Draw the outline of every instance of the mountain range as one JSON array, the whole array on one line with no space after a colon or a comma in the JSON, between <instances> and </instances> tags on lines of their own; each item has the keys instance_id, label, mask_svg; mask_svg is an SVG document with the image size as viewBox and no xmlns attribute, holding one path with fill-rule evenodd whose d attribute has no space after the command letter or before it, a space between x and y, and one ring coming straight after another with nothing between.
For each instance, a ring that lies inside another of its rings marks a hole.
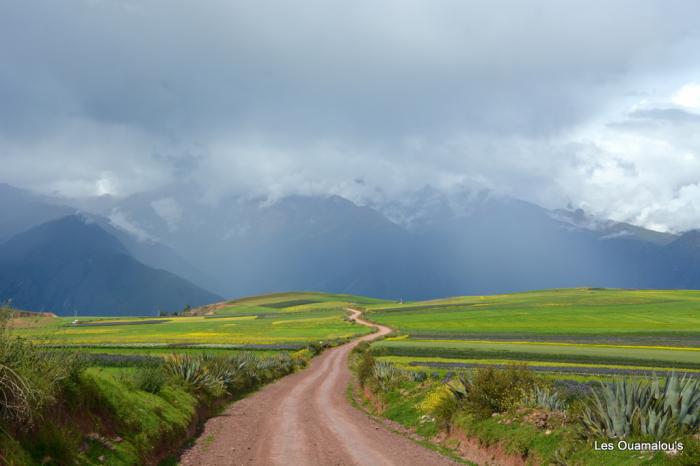
<instances>
[{"instance_id":1,"label":"mountain range","mask_svg":"<svg viewBox=\"0 0 700 466\"><path fill-rule=\"evenodd\" d=\"M363 207L339 196L291 196L273 200L239 196L211 199L191 186L179 186L122 198L106 196L78 200L41 196L0 184L0 215L7 220L0 229L0 300L12 299L19 308L64 312L121 313L152 313L157 309L170 310L227 297L286 290L311 290L351 293L398 299L422 299L463 294L484 294L559 287L700 288L700 231L675 234L658 232L625 223L595 218L580 210L548 210L530 203L482 192L450 197L428 187L395 203ZM101 246L99 270L88 266L96 258L94 249L77 250L67 247L64 229L75 229ZM48 266L42 258L50 259L52 275L40 268ZM127 274L142 277L137 280L119 280ZM71 281L55 271L71 271ZM130 258L128 266L115 258ZM53 293L58 285L64 294ZM18 288L20 278L26 286Z\"/></svg>"}]
</instances>

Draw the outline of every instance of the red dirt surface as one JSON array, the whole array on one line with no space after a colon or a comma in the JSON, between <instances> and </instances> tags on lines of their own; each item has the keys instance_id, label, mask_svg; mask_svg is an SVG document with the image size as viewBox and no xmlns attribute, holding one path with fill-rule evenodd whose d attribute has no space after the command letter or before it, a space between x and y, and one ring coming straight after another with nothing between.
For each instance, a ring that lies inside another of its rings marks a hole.
<instances>
[{"instance_id":1,"label":"red dirt surface","mask_svg":"<svg viewBox=\"0 0 700 466\"><path fill-rule=\"evenodd\" d=\"M352 311L357 323L376 327L378 332L326 351L320 356L313 359L309 367L265 387L251 396L235 403L221 415L209 420L195 445L184 453L180 460L182 466L209 465L241 465L340 466L351 465L442 466L459 464L390 430L352 406L347 399L346 391L351 378L348 363L349 352L360 342L377 338L390 332L388 327L374 325L360 319L358 311Z\"/></svg>"}]
</instances>

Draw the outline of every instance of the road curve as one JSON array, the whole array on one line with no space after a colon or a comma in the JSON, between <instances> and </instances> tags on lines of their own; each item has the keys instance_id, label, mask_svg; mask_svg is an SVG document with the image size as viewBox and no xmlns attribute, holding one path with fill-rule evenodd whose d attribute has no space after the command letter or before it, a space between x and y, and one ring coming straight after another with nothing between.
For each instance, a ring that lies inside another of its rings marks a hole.
<instances>
[{"instance_id":1,"label":"road curve","mask_svg":"<svg viewBox=\"0 0 700 466\"><path fill-rule=\"evenodd\" d=\"M390 328L361 320L359 311L350 310L358 323L378 328L377 332L332 349L313 359L309 367L269 385L252 395L233 404L221 415L210 419L205 425L203 433L192 447L183 454L179 463L184 466L208 465L301 466L342 466L349 465L376 466L424 466L456 465L456 463L400 435L393 433L351 405L347 399L346 392L351 376L347 362L350 351L361 341L372 340L391 332Z\"/></svg>"}]
</instances>

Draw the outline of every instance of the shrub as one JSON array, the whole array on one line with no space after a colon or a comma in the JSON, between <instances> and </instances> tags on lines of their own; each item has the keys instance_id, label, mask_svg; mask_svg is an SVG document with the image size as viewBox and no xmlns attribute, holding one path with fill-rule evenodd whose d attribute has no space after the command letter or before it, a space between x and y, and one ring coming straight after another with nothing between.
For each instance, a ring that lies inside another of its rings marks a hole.
<instances>
[{"instance_id":1,"label":"shrub","mask_svg":"<svg viewBox=\"0 0 700 466\"><path fill-rule=\"evenodd\" d=\"M75 380L84 367L79 357L73 353L57 350L51 350L39 347L25 340L12 336L9 324L12 314L9 309L0 309L0 420L27 428L32 426L35 419L40 416L45 407L58 400L66 386Z\"/></svg>"},{"instance_id":2,"label":"shrub","mask_svg":"<svg viewBox=\"0 0 700 466\"><path fill-rule=\"evenodd\" d=\"M317 355L321 353L327 346L322 342L313 342L309 344L308 344L306 348L308 350L314 355Z\"/></svg>"},{"instance_id":3,"label":"shrub","mask_svg":"<svg viewBox=\"0 0 700 466\"><path fill-rule=\"evenodd\" d=\"M135 354L120 354L98 353L86 353L82 355L82 357L87 365L93 366L110 367L138 367L157 366L161 364L162 360L160 357L154 356Z\"/></svg>"},{"instance_id":4,"label":"shrub","mask_svg":"<svg viewBox=\"0 0 700 466\"><path fill-rule=\"evenodd\" d=\"M140 390L155 394L160 392L161 388L166 384L168 377L164 370L160 367L143 367L145 368L140 368L133 374L132 382L134 387Z\"/></svg>"},{"instance_id":5,"label":"shrub","mask_svg":"<svg viewBox=\"0 0 700 466\"><path fill-rule=\"evenodd\" d=\"M486 418L495 413L504 413L516 405L535 387L535 375L525 366L514 366L504 369L497 369L490 367L476 369L471 377L461 376L452 385L453 392L459 397L463 398L463 407L479 418Z\"/></svg>"},{"instance_id":6,"label":"shrub","mask_svg":"<svg viewBox=\"0 0 700 466\"><path fill-rule=\"evenodd\" d=\"M364 387L369 379L373 375L374 367L376 362L374 357L369 351L365 351L359 355L356 361L355 367L355 371L360 385Z\"/></svg>"},{"instance_id":7,"label":"shrub","mask_svg":"<svg viewBox=\"0 0 700 466\"><path fill-rule=\"evenodd\" d=\"M305 367L312 358L313 358L314 354L306 348L305 349L299 350L291 354L291 357L295 367L301 368Z\"/></svg>"},{"instance_id":8,"label":"shrub","mask_svg":"<svg viewBox=\"0 0 700 466\"><path fill-rule=\"evenodd\" d=\"M33 402L37 395L36 391L31 387L26 379L11 368L4 365L0 364L0 419L18 423L31 421L32 415L32 410Z\"/></svg>"},{"instance_id":9,"label":"shrub","mask_svg":"<svg viewBox=\"0 0 700 466\"><path fill-rule=\"evenodd\" d=\"M458 399L446 384L440 384L428 394L419 406L419 410L432 416L440 428L448 428L451 424L454 415L457 411L460 405Z\"/></svg>"},{"instance_id":10,"label":"shrub","mask_svg":"<svg viewBox=\"0 0 700 466\"><path fill-rule=\"evenodd\" d=\"M78 464L78 455L80 451L79 437L73 430L73 426L64 426L51 422L47 422L38 427L32 434L31 439L31 453L37 464L47 464L65 465Z\"/></svg>"}]
</instances>

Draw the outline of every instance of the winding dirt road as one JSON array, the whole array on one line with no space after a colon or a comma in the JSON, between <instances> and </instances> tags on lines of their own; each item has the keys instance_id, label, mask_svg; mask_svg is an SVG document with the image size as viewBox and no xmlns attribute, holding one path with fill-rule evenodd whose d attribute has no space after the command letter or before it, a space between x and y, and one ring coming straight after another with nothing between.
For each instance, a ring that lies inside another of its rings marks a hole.
<instances>
[{"instance_id":1,"label":"winding dirt road","mask_svg":"<svg viewBox=\"0 0 700 466\"><path fill-rule=\"evenodd\" d=\"M393 465L400 466L436 466L458 464L419 445L406 437L393 433L351 405L347 399L346 392L351 376L348 366L348 354L359 342L377 338L390 332L390 328L371 324L359 318L360 312L351 310L356 321L361 324L376 327L379 331L330 350L313 359L308 368L286 377L235 403L223 414L209 420L195 445L183 454L180 461L183 466L205 465L316 466L352 465L373 466Z\"/></svg>"}]
</instances>

